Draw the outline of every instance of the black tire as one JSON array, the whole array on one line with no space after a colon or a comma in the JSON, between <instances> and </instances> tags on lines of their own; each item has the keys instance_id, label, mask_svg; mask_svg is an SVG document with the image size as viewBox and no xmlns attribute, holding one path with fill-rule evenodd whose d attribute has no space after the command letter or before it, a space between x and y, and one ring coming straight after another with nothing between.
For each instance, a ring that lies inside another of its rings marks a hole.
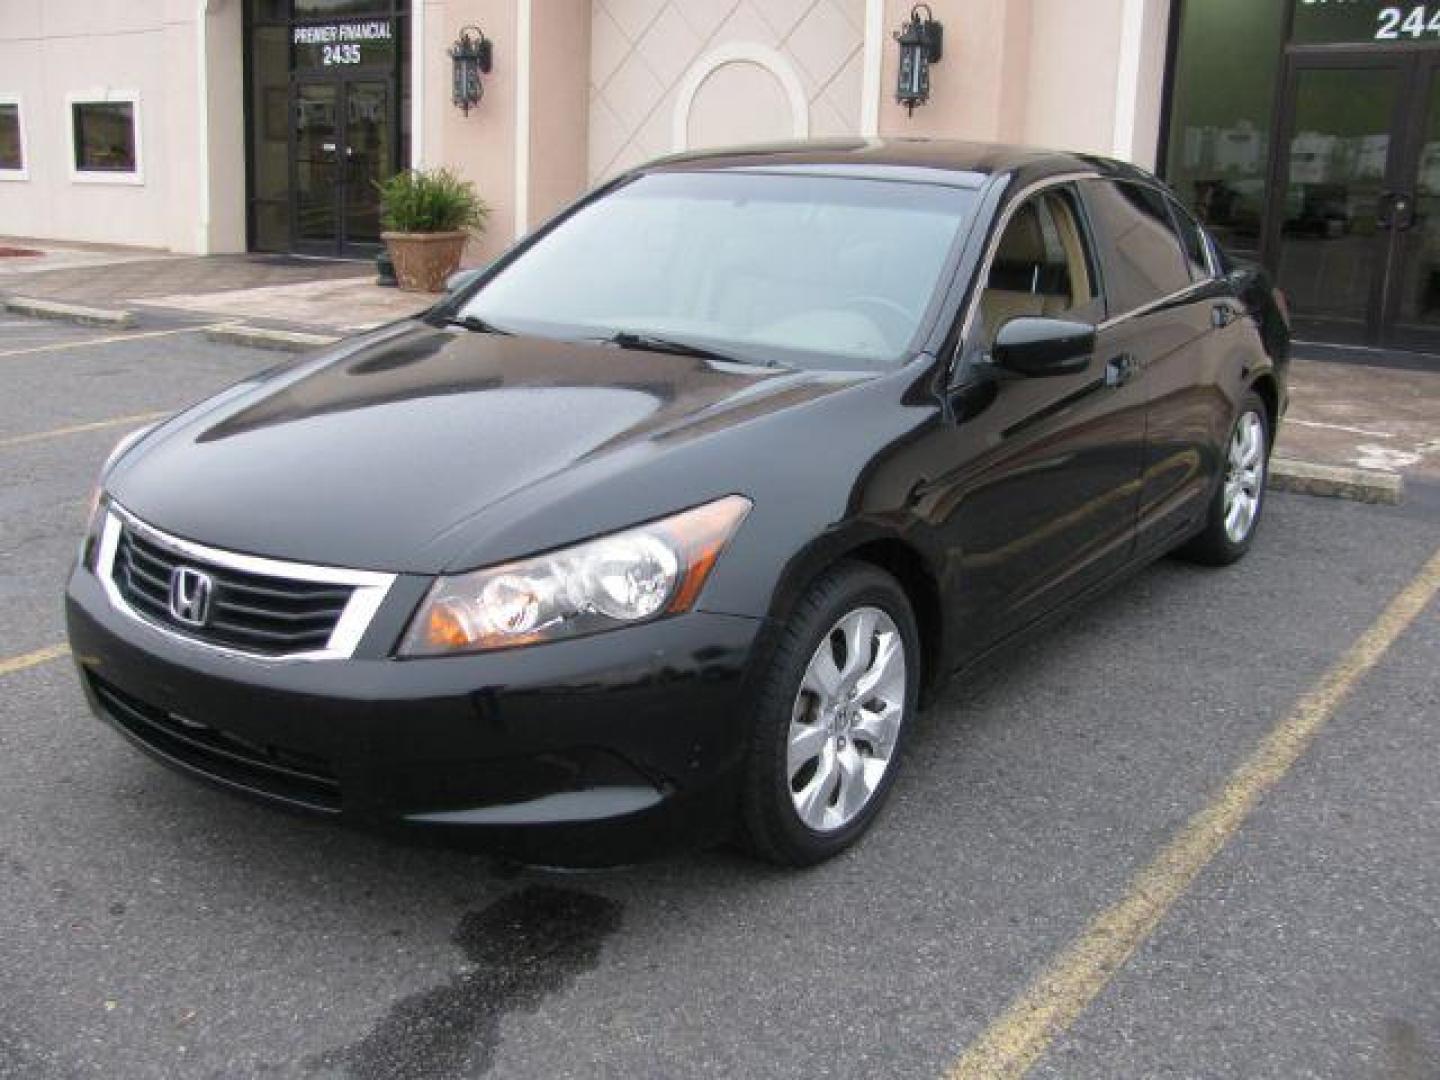
<instances>
[{"instance_id":1,"label":"black tire","mask_svg":"<svg viewBox=\"0 0 1440 1080\"><path fill-rule=\"evenodd\" d=\"M1210 566L1230 565L1243 557L1250 548L1263 516L1270 450L1273 439L1267 407L1258 394L1251 390L1244 397L1221 452L1222 456L1221 475L1207 512L1206 524L1199 533L1177 550L1176 554L1187 561ZM1256 493L1257 501L1247 529L1239 539L1233 538L1226 526L1226 481L1230 466L1229 454L1232 443L1246 418L1253 415L1258 418L1264 440L1260 482Z\"/></svg>"},{"instance_id":2,"label":"black tire","mask_svg":"<svg viewBox=\"0 0 1440 1080\"><path fill-rule=\"evenodd\" d=\"M808 587L785 626L779 630L757 687L751 736L741 784L741 838L748 851L780 866L808 866L829 858L849 847L870 827L887 798L900 765L907 732L917 711L921 656L916 620L904 591L892 577L872 565L846 561L830 569ZM885 773L862 808L851 821L830 831L818 831L805 824L792 799L788 766L788 742L792 711L812 656L841 618L864 607L878 608L892 619L904 648L905 674L904 709Z\"/></svg>"}]
</instances>

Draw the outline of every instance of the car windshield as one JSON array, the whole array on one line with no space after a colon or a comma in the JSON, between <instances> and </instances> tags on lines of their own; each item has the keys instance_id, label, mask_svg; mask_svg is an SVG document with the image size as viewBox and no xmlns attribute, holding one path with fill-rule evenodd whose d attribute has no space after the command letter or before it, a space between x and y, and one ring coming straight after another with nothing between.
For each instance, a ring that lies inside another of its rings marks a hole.
<instances>
[{"instance_id":1,"label":"car windshield","mask_svg":"<svg viewBox=\"0 0 1440 1080\"><path fill-rule=\"evenodd\" d=\"M666 342L703 348L742 360L821 368L871 369L889 366L905 356L934 294L948 253L975 206L974 191L941 185L828 176L714 172L646 174L570 216L493 277L457 314L508 331L572 339L613 339L636 348Z\"/></svg>"}]
</instances>

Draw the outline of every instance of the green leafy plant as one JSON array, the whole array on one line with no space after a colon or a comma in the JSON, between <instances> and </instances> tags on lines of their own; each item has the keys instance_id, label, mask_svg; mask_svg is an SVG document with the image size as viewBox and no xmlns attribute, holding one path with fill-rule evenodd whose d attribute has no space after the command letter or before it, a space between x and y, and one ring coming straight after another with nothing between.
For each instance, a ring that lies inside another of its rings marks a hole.
<instances>
[{"instance_id":1,"label":"green leafy plant","mask_svg":"<svg viewBox=\"0 0 1440 1080\"><path fill-rule=\"evenodd\" d=\"M405 233L429 233L463 231L477 234L483 231L490 207L480 198L471 182L463 180L448 168L431 170L409 170L399 173L376 185L380 195L383 224L386 230Z\"/></svg>"}]
</instances>

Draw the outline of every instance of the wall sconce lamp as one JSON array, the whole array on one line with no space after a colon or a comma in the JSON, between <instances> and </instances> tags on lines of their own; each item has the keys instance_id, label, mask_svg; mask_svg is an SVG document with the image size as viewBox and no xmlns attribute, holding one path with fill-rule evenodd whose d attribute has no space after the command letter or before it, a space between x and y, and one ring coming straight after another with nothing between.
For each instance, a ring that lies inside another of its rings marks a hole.
<instances>
[{"instance_id":1,"label":"wall sconce lamp","mask_svg":"<svg viewBox=\"0 0 1440 1080\"><path fill-rule=\"evenodd\" d=\"M467 115L470 109L478 104L483 96L482 74L489 74L492 69L492 43L477 26L464 26L449 52L453 66L453 103Z\"/></svg>"},{"instance_id":2,"label":"wall sconce lamp","mask_svg":"<svg viewBox=\"0 0 1440 1080\"><path fill-rule=\"evenodd\" d=\"M896 101L907 108L907 115L912 115L915 107L926 103L930 96L929 66L943 59L943 25L935 20L928 4L920 3L912 8L909 19L894 36L900 47Z\"/></svg>"}]
</instances>

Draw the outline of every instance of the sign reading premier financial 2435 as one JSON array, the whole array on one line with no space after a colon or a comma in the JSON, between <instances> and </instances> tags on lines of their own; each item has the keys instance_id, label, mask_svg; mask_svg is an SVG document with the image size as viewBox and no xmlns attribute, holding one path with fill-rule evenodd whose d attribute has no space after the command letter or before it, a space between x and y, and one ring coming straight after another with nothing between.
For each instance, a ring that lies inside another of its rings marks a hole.
<instances>
[{"instance_id":1,"label":"sign reading premier financial 2435","mask_svg":"<svg viewBox=\"0 0 1440 1080\"><path fill-rule=\"evenodd\" d=\"M294 27L292 41L295 51L294 64L296 68L389 63L394 56L394 25L392 20L365 20Z\"/></svg>"}]
</instances>

